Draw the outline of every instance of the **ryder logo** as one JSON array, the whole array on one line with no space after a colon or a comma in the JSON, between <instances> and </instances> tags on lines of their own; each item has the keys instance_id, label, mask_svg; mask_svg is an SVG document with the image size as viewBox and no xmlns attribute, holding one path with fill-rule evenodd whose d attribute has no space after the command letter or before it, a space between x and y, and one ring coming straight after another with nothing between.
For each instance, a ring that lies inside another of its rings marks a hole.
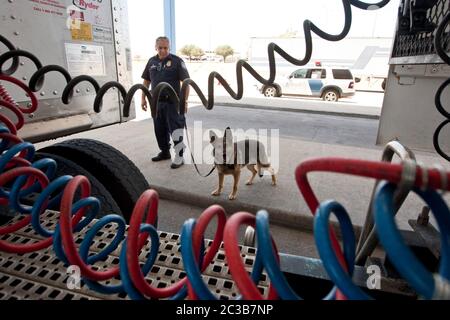
<instances>
[{"instance_id":1,"label":"ryder logo","mask_svg":"<svg viewBox=\"0 0 450 320\"><path fill-rule=\"evenodd\" d=\"M74 5L82 10L91 9L96 10L100 7L99 6L98 4L102 3L103 0L73 0L73 3Z\"/></svg>"}]
</instances>

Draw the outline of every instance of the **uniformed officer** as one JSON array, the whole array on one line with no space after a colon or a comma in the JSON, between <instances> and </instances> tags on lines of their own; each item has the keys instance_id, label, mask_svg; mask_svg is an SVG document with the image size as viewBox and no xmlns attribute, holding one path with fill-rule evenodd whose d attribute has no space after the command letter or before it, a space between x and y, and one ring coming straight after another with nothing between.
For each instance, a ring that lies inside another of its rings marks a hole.
<instances>
[{"instance_id":1,"label":"uniformed officer","mask_svg":"<svg viewBox=\"0 0 450 320\"><path fill-rule=\"evenodd\" d=\"M172 170L178 168L184 164L183 154L185 147L183 141L183 130L185 126L185 116L177 112L177 107L175 102L171 101L167 92L162 90L158 103L158 108L157 117L153 119L156 138L158 145L161 150L159 154L152 158L152 161L158 161L171 159L170 148L170 139L171 135L174 143L175 157L171 165ZM143 84L147 89L151 83L152 90L161 82L166 82L170 84L180 97L181 80L182 81L190 76L183 60L179 57L170 53L170 43L168 37L157 37L155 47L157 54L149 59L142 76L144 80ZM147 109L147 101L144 92L142 95L141 106L145 112ZM190 91L186 91L186 97L185 114L187 111L187 99Z\"/></svg>"}]
</instances>

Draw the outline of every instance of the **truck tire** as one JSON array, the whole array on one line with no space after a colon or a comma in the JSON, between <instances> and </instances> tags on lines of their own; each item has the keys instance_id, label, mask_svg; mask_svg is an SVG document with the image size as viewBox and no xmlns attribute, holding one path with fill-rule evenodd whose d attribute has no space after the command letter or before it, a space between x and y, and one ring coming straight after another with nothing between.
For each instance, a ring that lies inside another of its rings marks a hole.
<instances>
[{"instance_id":1,"label":"truck tire","mask_svg":"<svg viewBox=\"0 0 450 320\"><path fill-rule=\"evenodd\" d=\"M86 139L72 139L44 148L39 151L62 156L69 159L85 169L98 179L112 196L120 208L123 216L128 222L136 202L142 193L146 190L150 188L148 182L137 167L123 154L111 146L96 140Z\"/></svg>"},{"instance_id":2,"label":"truck tire","mask_svg":"<svg viewBox=\"0 0 450 320\"><path fill-rule=\"evenodd\" d=\"M91 184L91 195L95 197L101 201L100 217L109 214L116 214L123 215L120 208L112 196L100 182L90 173L83 168L72 161L61 156L53 154L41 152L37 152L34 157L34 161L39 160L45 158L50 158L56 161L57 165L57 169L55 177L59 177L65 175L70 175L74 176L78 175L82 175L87 177ZM52 208L56 210L60 208L58 208Z\"/></svg>"}]
</instances>

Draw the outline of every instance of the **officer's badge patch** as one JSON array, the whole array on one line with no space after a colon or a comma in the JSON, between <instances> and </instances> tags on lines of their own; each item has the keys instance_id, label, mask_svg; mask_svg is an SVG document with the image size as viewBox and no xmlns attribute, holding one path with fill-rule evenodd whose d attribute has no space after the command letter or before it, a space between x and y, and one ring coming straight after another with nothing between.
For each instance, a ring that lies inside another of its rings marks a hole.
<instances>
[{"instance_id":1,"label":"officer's badge patch","mask_svg":"<svg viewBox=\"0 0 450 320\"><path fill-rule=\"evenodd\" d=\"M170 59L168 62L167 60L166 67L171 67L172 66L172 62Z\"/></svg>"}]
</instances>

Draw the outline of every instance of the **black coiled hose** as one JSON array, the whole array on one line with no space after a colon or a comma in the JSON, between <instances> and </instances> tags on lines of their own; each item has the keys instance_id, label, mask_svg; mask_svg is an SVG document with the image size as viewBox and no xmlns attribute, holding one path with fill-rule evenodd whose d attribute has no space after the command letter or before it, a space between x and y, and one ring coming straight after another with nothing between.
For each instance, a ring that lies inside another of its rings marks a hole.
<instances>
[{"instance_id":1,"label":"black coiled hose","mask_svg":"<svg viewBox=\"0 0 450 320\"><path fill-rule=\"evenodd\" d=\"M435 104L437 109L446 119L436 129L433 136L433 144L436 151L439 155L448 161L450 161L450 156L443 151L439 143L439 137L442 130L450 121L450 113L445 110L442 104L442 96L445 88L447 88L450 84L450 77L440 86L436 93L435 98ZM446 54L445 42L443 41L445 30L448 25L450 21L450 12L446 14L446 15L439 25L436 31L434 42L436 52L439 56L446 64L450 65L450 57Z\"/></svg>"},{"instance_id":2,"label":"black coiled hose","mask_svg":"<svg viewBox=\"0 0 450 320\"><path fill-rule=\"evenodd\" d=\"M0 74L11 75L16 71L19 65L19 57L29 58L35 65L37 70L30 79L29 86L32 91L36 92L43 86L45 75L50 72L58 72L63 75L67 83L62 94L62 100L63 104L69 104L73 95L73 89L79 84L86 81L92 84L96 92L96 97L94 101L94 111L98 113L102 108L103 96L112 88L118 89L124 102L123 113L124 117L128 117L133 97L138 90L142 90L150 103L151 114L155 118L157 111L157 104L161 90L166 89L172 100L178 102L178 113L184 113L185 97L186 91L190 85L197 93L206 109L211 110L214 105L214 84L216 78L235 101L242 98L244 89L242 73L243 67L258 81L264 85L272 85L276 76L275 52L293 65L302 66L307 64L311 57L313 48L312 37L312 32L324 39L330 41L339 41L346 37L350 29L352 20L352 6L365 10L372 10L384 7L391 0L383 0L377 3L370 4L357 0L342 0L344 10L345 20L342 31L335 35L324 32L309 20L305 20L303 24L306 46L305 56L302 60L294 58L273 42L268 45L269 71L269 78L265 79L248 63L243 60L239 60L236 65L237 91L233 90L225 79L217 72L211 72L208 78L208 99L192 79L185 79L181 88L180 98L171 86L167 83L161 83L151 92L141 84L133 85L128 92L121 84L115 81L108 82L102 86L92 77L85 75L72 78L68 72L60 66L54 65L43 66L37 57L29 52L22 50L16 50L12 44L5 38L0 35L0 41L8 47L9 51L0 56ZM3 65L10 59L14 59L9 69L3 71Z\"/></svg>"}]
</instances>

